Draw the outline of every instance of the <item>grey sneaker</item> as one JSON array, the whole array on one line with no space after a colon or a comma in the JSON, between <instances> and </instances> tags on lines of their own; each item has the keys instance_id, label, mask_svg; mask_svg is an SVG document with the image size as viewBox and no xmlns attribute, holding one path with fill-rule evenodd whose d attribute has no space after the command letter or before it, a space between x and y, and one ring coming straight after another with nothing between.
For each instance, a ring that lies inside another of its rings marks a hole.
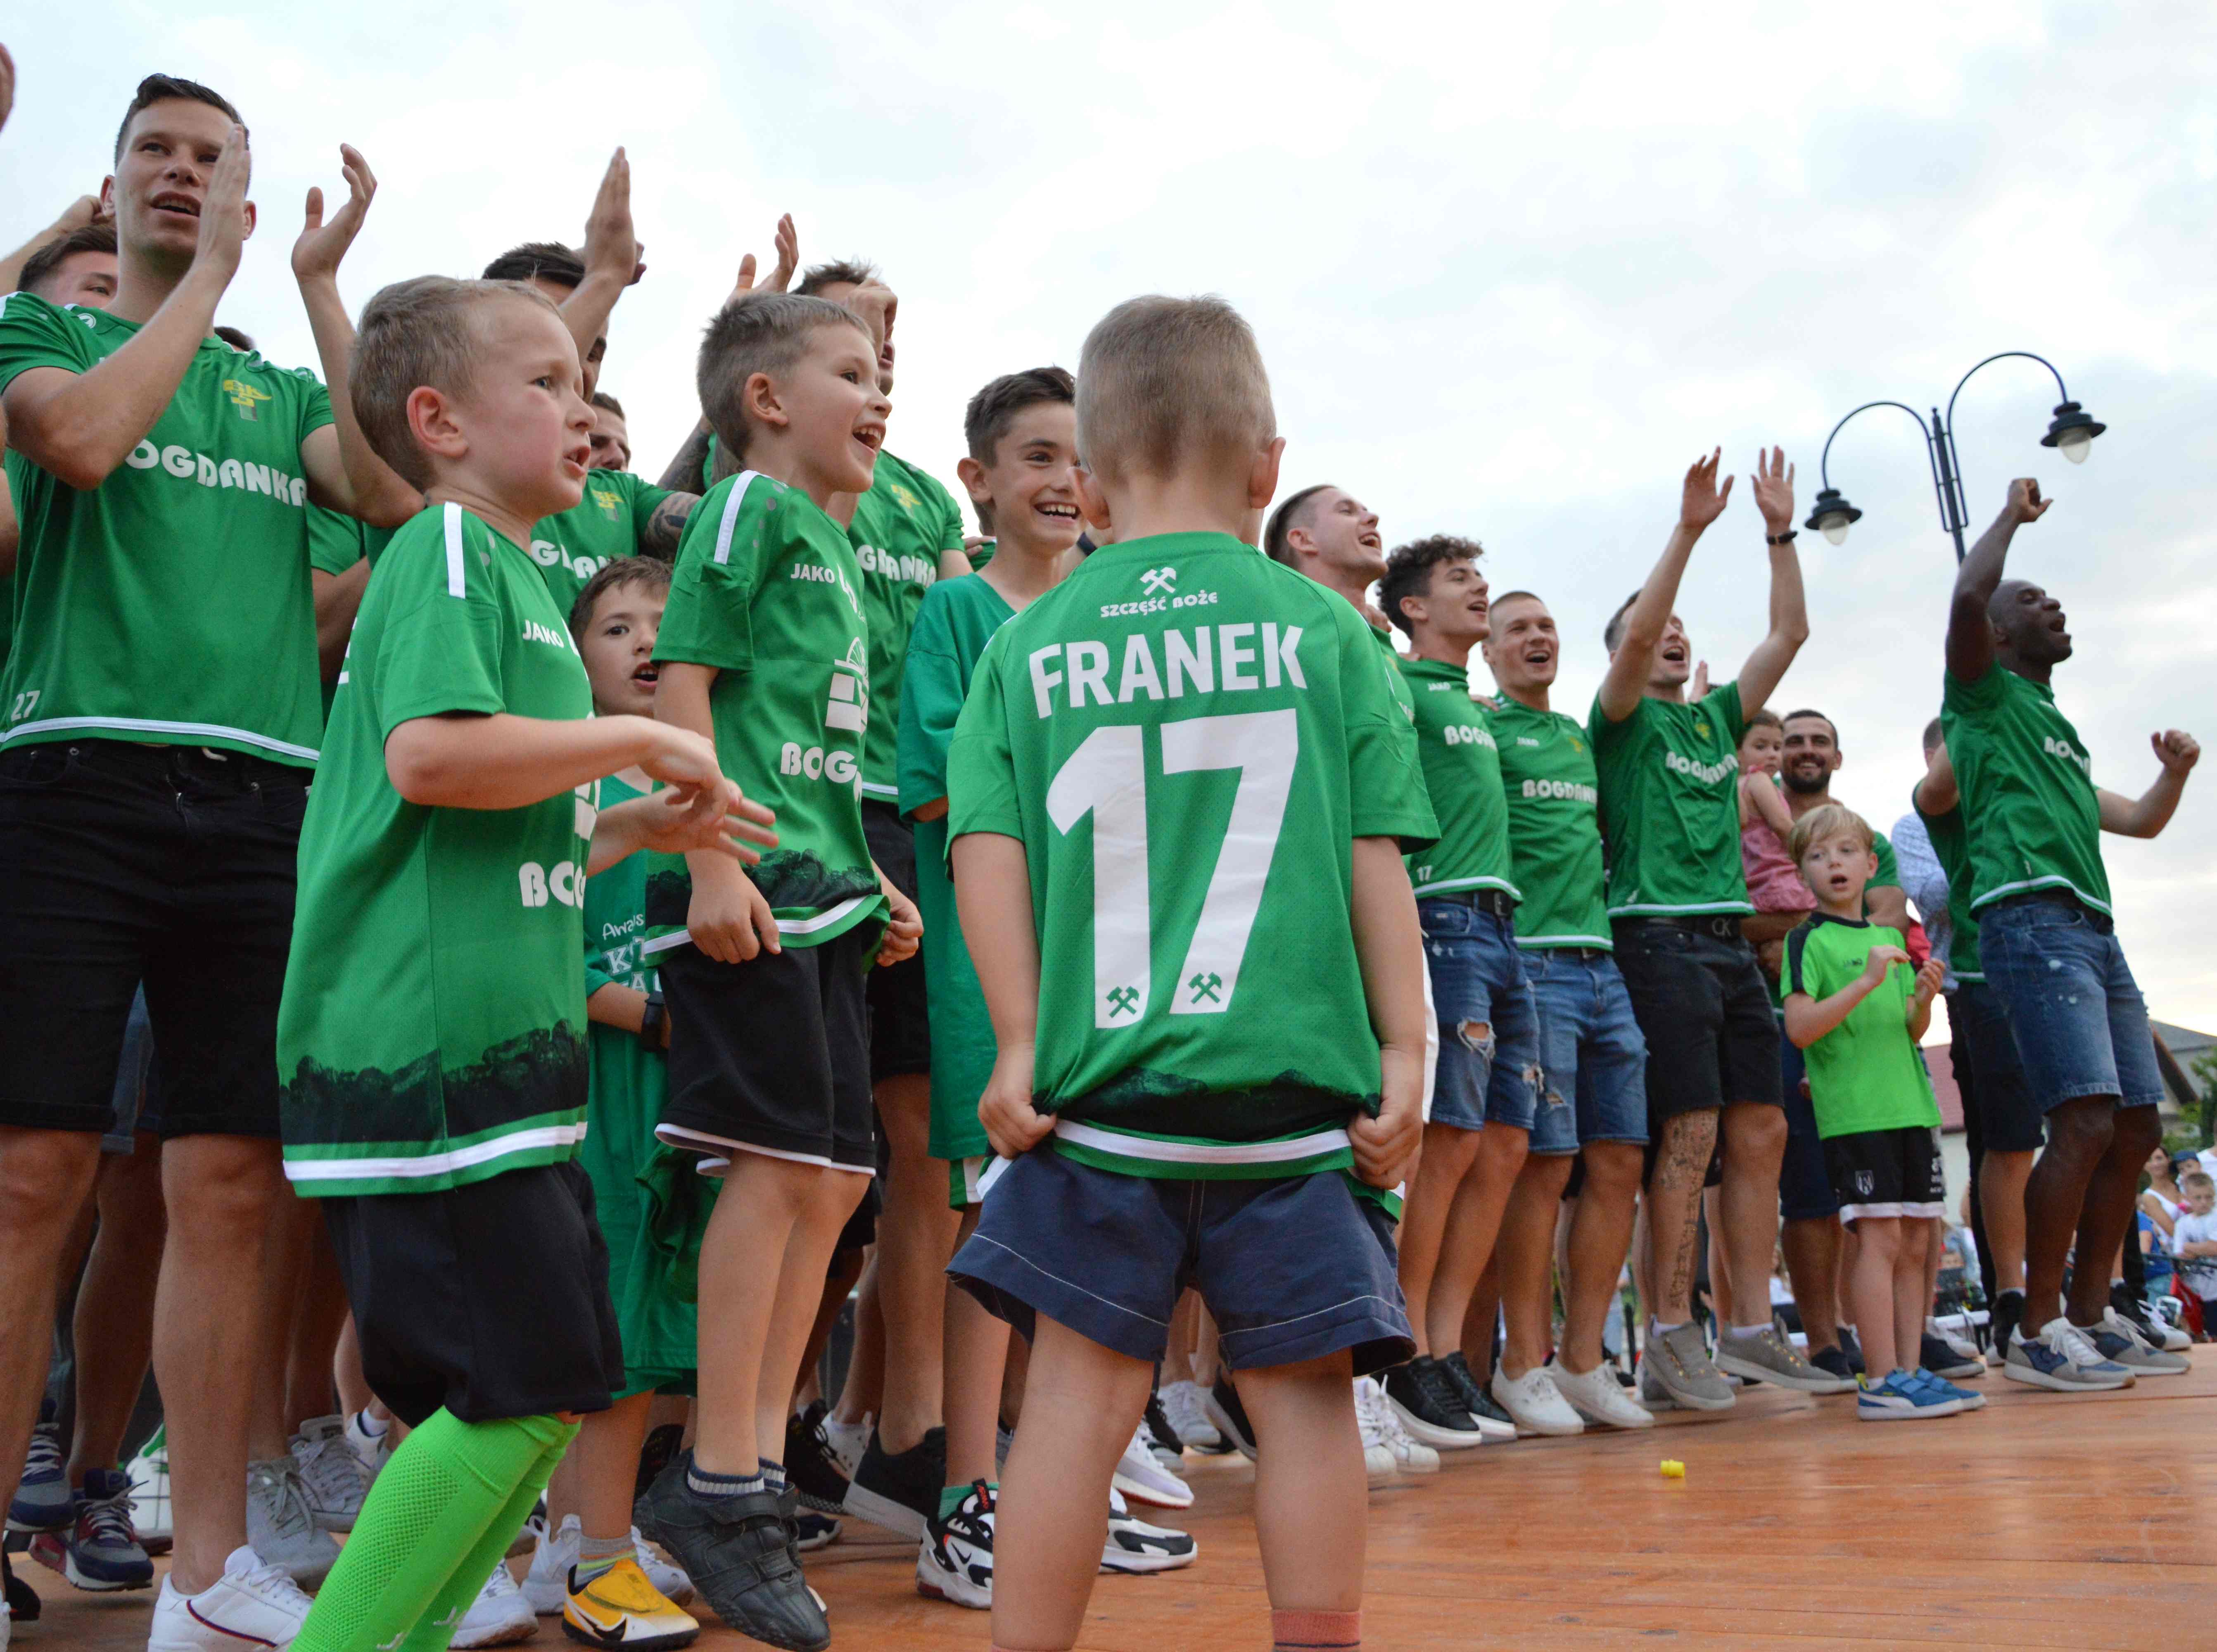
<instances>
[{"instance_id":1,"label":"grey sneaker","mask_svg":"<svg viewBox=\"0 0 2217 1652\"><path fill-rule=\"evenodd\" d=\"M2131 1320L2112 1307L2105 1309L2103 1319L2090 1327L2078 1328L2100 1354L2139 1376L2182 1374L2191 1371L2191 1361L2183 1356L2157 1347Z\"/></svg>"},{"instance_id":2,"label":"grey sneaker","mask_svg":"<svg viewBox=\"0 0 2217 1652\"><path fill-rule=\"evenodd\" d=\"M1651 1413L1677 1409L1677 1403L1656 1374L1659 1359L1652 1360L1644 1355L1639 1359L1637 1389L1638 1402L1641 1408Z\"/></svg>"},{"instance_id":3,"label":"grey sneaker","mask_svg":"<svg viewBox=\"0 0 2217 1652\"><path fill-rule=\"evenodd\" d=\"M282 1570L303 1588L312 1589L324 1579L337 1559L339 1550L330 1536L317 1527L296 1462L289 1454L284 1458L249 1463L247 1478L247 1519L249 1545L262 1563Z\"/></svg>"},{"instance_id":4,"label":"grey sneaker","mask_svg":"<svg viewBox=\"0 0 2217 1652\"><path fill-rule=\"evenodd\" d=\"M1751 1336L1726 1332L1720 1337L1715 1359L1716 1369L1741 1378L1805 1393L1825 1395L1853 1391L1855 1385L1815 1366L1781 1336L1774 1324Z\"/></svg>"},{"instance_id":5,"label":"grey sneaker","mask_svg":"<svg viewBox=\"0 0 2217 1652\"><path fill-rule=\"evenodd\" d=\"M351 1532L368 1489L369 1476L346 1440L347 1419L337 1415L308 1420L289 1442L315 1526L326 1532Z\"/></svg>"},{"instance_id":6,"label":"grey sneaker","mask_svg":"<svg viewBox=\"0 0 2217 1652\"><path fill-rule=\"evenodd\" d=\"M1730 1410L1736 1401L1732 1389L1710 1358L1699 1325L1689 1321L1649 1341L1641 1363L1644 1375L1651 1374L1678 1408L1713 1412Z\"/></svg>"}]
</instances>

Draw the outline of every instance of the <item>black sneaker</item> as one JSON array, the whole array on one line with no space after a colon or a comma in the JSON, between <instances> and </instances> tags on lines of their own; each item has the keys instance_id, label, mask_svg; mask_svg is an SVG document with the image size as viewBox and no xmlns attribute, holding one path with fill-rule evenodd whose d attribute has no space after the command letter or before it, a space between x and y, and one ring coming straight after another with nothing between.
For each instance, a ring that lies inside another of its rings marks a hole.
<instances>
[{"instance_id":1,"label":"black sneaker","mask_svg":"<svg viewBox=\"0 0 2217 1652\"><path fill-rule=\"evenodd\" d=\"M778 1495L768 1490L709 1500L695 1495L686 1482L693 1455L689 1450L674 1460L653 1482L643 1501L651 1513L657 1539L687 1571L700 1595L725 1624L745 1636L791 1652L821 1652L831 1643L828 1624L793 1557Z\"/></svg>"},{"instance_id":2,"label":"black sneaker","mask_svg":"<svg viewBox=\"0 0 2217 1652\"><path fill-rule=\"evenodd\" d=\"M819 1399L802 1412L788 1418L784 1458L789 1482L797 1489L802 1508L835 1516L843 1512L849 1482L822 1427L828 1407Z\"/></svg>"},{"instance_id":3,"label":"black sneaker","mask_svg":"<svg viewBox=\"0 0 2217 1652\"><path fill-rule=\"evenodd\" d=\"M1410 1436L1438 1450L1458 1450L1478 1446L1484 1438L1479 1425L1452 1377L1440 1361L1428 1356L1419 1356L1384 1373L1382 1383L1389 1402Z\"/></svg>"},{"instance_id":4,"label":"black sneaker","mask_svg":"<svg viewBox=\"0 0 2217 1652\"><path fill-rule=\"evenodd\" d=\"M843 1512L921 1543L936 1513L945 1477L946 1445L944 1427L929 1429L919 1444L898 1456L886 1454L875 1429L844 1496Z\"/></svg>"},{"instance_id":5,"label":"black sneaker","mask_svg":"<svg viewBox=\"0 0 2217 1652\"><path fill-rule=\"evenodd\" d=\"M1831 1347L1808 1354L1809 1364L1841 1381L1854 1382L1855 1373L1845 1355L1838 1347Z\"/></svg>"},{"instance_id":6,"label":"black sneaker","mask_svg":"<svg viewBox=\"0 0 2217 1652\"><path fill-rule=\"evenodd\" d=\"M1838 1347L1852 1376L1861 1377L1866 1374L1865 1362L1857 1336L1853 1328L1843 1326L1837 1328Z\"/></svg>"},{"instance_id":7,"label":"black sneaker","mask_svg":"<svg viewBox=\"0 0 2217 1652\"><path fill-rule=\"evenodd\" d=\"M1458 1349L1437 1361L1454 1384L1458 1395L1478 1424L1482 1439L1488 1444L1511 1441L1518 1436L1517 1426L1504 1407L1494 1398L1486 1384L1479 1383L1469 1368L1465 1353Z\"/></svg>"},{"instance_id":8,"label":"black sneaker","mask_svg":"<svg viewBox=\"0 0 2217 1652\"><path fill-rule=\"evenodd\" d=\"M1988 1359L1990 1365L1999 1366L2006 1364L2010 1343L2020 1327L2023 1314L2024 1295L2021 1290L2009 1289L1998 1292L1992 1304L1989 1315L1990 1346Z\"/></svg>"},{"instance_id":9,"label":"black sneaker","mask_svg":"<svg viewBox=\"0 0 2217 1652\"><path fill-rule=\"evenodd\" d=\"M1919 1361L1925 1370L1943 1379L1958 1380L1983 1375L1985 1368L1983 1359L1967 1360L1939 1336L1927 1331L1921 1335Z\"/></svg>"},{"instance_id":10,"label":"black sneaker","mask_svg":"<svg viewBox=\"0 0 2217 1652\"><path fill-rule=\"evenodd\" d=\"M1183 1439L1169 1421L1161 1403L1158 1393L1151 1392L1143 1415L1143 1422L1150 1451L1164 1466L1175 1471L1182 1461L1185 1447Z\"/></svg>"},{"instance_id":11,"label":"black sneaker","mask_svg":"<svg viewBox=\"0 0 2217 1652\"><path fill-rule=\"evenodd\" d=\"M682 1424L667 1423L652 1429L643 1444L634 1488L634 1500L644 1495L653 1481L682 1449Z\"/></svg>"},{"instance_id":12,"label":"black sneaker","mask_svg":"<svg viewBox=\"0 0 2217 1652\"><path fill-rule=\"evenodd\" d=\"M4 1600L13 1622L18 1625L37 1621L42 1612L42 1599L28 1582L15 1576L3 1549L0 1549L0 1585L4 1585Z\"/></svg>"},{"instance_id":13,"label":"black sneaker","mask_svg":"<svg viewBox=\"0 0 2217 1652\"><path fill-rule=\"evenodd\" d=\"M1254 1432L1236 1390L1226 1375L1220 1373L1205 1401L1204 1409L1210 1421L1215 1425L1225 1440L1251 1462L1257 1458L1257 1444Z\"/></svg>"}]
</instances>

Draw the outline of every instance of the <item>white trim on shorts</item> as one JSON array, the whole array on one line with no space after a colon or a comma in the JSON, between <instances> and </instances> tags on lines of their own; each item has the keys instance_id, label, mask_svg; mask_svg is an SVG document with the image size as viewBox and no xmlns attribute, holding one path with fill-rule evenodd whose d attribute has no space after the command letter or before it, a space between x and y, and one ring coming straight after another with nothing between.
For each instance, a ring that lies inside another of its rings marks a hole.
<instances>
[{"instance_id":1,"label":"white trim on shorts","mask_svg":"<svg viewBox=\"0 0 2217 1652\"><path fill-rule=\"evenodd\" d=\"M656 1126L656 1137L667 1144L682 1149L721 1149L723 1156L705 1156L696 1168L703 1175L719 1174L728 1169L732 1154L742 1152L847 1173L874 1175L875 1164L851 1164L837 1162L827 1156L770 1148L682 1126L662 1124Z\"/></svg>"}]
</instances>

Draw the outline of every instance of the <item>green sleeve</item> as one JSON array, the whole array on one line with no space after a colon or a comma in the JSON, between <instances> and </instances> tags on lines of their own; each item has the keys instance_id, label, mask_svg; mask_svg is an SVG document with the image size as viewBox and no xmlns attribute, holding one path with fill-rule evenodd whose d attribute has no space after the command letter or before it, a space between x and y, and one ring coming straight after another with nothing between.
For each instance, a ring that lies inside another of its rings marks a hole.
<instances>
[{"instance_id":1,"label":"green sleeve","mask_svg":"<svg viewBox=\"0 0 2217 1652\"><path fill-rule=\"evenodd\" d=\"M1602 705L1600 695L1596 693L1588 719L1586 730L1590 743L1597 755L1606 747L1613 747L1627 737L1637 724L1645 696L1622 720L1612 719L1608 717Z\"/></svg>"},{"instance_id":2,"label":"green sleeve","mask_svg":"<svg viewBox=\"0 0 2217 1652\"><path fill-rule=\"evenodd\" d=\"M1874 850L1877 859L1877 870L1866 886L1870 888L1888 887L1902 888L1897 858L1885 834L1874 832Z\"/></svg>"},{"instance_id":3,"label":"green sleeve","mask_svg":"<svg viewBox=\"0 0 2217 1652\"><path fill-rule=\"evenodd\" d=\"M593 963L589 961L584 965L585 996L589 999L602 987L613 983L616 979L600 969Z\"/></svg>"},{"instance_id":4,"label":"green sleeve","mask_svg":"<svg viewBox=\"0 0 2217 1652\"><path fill-rule=\"evenodd\" d=\"M790 515L771 508L779 486L763 477L746 480L744 472L712 489L691 513L681 538L668 601L654 649L656 662L695 663L724 670L746 670L753 665L752 602L762 573L783 546Z\"/></svg>"},{"instance_id":5,"label":"green sleeve","mask_svg":"<svg viewBox=\"0 0 2217 1652\"><path fill-rule=\"evenodd\" d=\"M465 546L483 549L489 531L474 518L448 506L453 515L444 533L415 533L381 576L392 594L379 644L374 680L380 732L386 738L404 721L454 712L497 713L506 709L501 687L501 649L511 629L486 564L470 555L448 558L445 537L459 533Z\"/></svg>"},{"instance_id":6,"label":"green sleeve","mask_svg":"<svg viewBox=\"0 0 2217 1652\"><path fill-rule=\"evenodd\" d=\"M899 806L905 814L948 795L948 753L964 702L962 669L948 618L953 599L943 597L955 582L934 585L927 593L911 634L901 683L896 776Z\"/></svg>"},{"instance_id":7,"label":"green sleeve","mask_svg":"<svg viewBox=\"0 0 2217 1652\"><path fill-rule=\"evenodd\" d=\"M303 382L306 392L303 399L298 431L299 439L303 442L316 431L336 422L327 386L305 369L294 369L295 375Z\"/></svg>"},{"instance_id":8,"label":"green sleeve","mask_svg":"<svg viewBox=\"0 0 2217 1652\"><path fill-rule=\"evenodd\" d=\"M55 367L74 373L83 373L100 359L85 326L62 310L32 293L21 292L8 296L0 310L0 391L24 371L40 367Z\"/></svg>"},{"instance_id":9,"label":"green sleeve","mask_svg":"<svg viewBox=\"0 0 2217 1652\"><path fill-rule=\"evenodd\" d=\"M963 549L964 525L960 509L949 490L934 477L912 468L912 472L930 495L940 521L940 528L935 549L940 552Z\"/></svg>"},{"instance_id":10,"label":"green sleeve","mask_svg":"<svg viewBox=\"0 0 2217 1652\"><path fill-rule=\"evenodd\" d=\"M374 570L398 529L373 527L364 524L361 529L364 552Z\"/></svg>"},{"instance_id":11,"label":"green sleeve","mask_svg":"<svg viewBox=\"0 0 2217 1652\"><path fill-rule=\"evenodd\" d=\"M615 472L623 478L620 484L628 496L632 535L634 542L645 532L656 510L671 496L670 492L630 472Z\"/></svg>"},{"instance_id":12,"label":"green sleeve","mask_svg":"<svg viewBox=\"0 0 2217 1652\"><path fill-rule=\"evenodd\" d=\"M1354 837L1386 836L1399 838L1404 853L1412 853L1438 840L1440 830L1423 782L1415 727L1401 712L1386 674L1399 669L1398 661L1371 639L1368 624L1348 605L1334 601L1330 609L1340 651L1348 743L1351 833Z\"/></svg>"},{"instance_id":13,"label":"green sleeve","mask_svg":"<svg viewBox=\"0 0 2217 1652\"><path fill-rule=\"evenodd\" d=\"M365 553L363 525L355 517L311 504L306 509L309 562L314 570L330 575L343 574L362 559Z\"/></svg>"},{"instance_id":14,"label":"green sleeve","mask_svg":"<svg viewBox=\"0 0 2217 1652\"><path fill-rule=\"evenodd\" d=\"M1996 663L1979 679L1967 680L1959 677L1950 670L1943 670L1942 712L1973 713L1989 710L1999 703L2004 687L1999 674L2004 669Z\"/></svg>"},{"instance_id":15,"label":"green sleeve","mask_svg":"<svg viewBox=\"0 0 2217 1652\"><path fill-rule=\"evenodd\" d=\"M1701 704L1711 708L1726 728L1733 748L1737 749L1745 732L1745 715L1736 680L1713 689Z\"/></svg>"},{"instance_id":16,"label":"green sleeve","mask_svg":"<svg viewBox=\"0 0 2217 1652\"><path fill-rule=\"evenodd\" d=\"M1011 626L1004 626L981 656L969 696L956 722L946 761L950 808L948 841L971 832L987 832L1022 839L1022 818L1015 773L1004 677Z\"/></svg>"}]
</instances>

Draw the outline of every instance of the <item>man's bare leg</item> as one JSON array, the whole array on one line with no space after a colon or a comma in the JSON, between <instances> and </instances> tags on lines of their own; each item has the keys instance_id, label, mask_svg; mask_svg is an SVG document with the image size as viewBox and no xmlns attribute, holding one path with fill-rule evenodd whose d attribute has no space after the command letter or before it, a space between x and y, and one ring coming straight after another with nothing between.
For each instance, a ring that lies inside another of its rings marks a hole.
<instances>
[{"instance_id":1,"label":"man's bare leg","mask_svg":"<svg viewBox=\"0 0 2217 1652\"><path fill-rule=\"evenodd\" d=\"M1981 1156L1978 1180L1979 1207L1998 1290L2024 1290L2026 1281L2027 1187L2037 1155L2035 1151L2003 1152L1989 1150Z\"/></svg>"},{"instance_id":2,"label":"man's bare leg","mask_svg":"<svg viewBox=\"0 0 2217 1652\"><path fill-rule=\"evenodd\" d=\"M1547 1360L1553 1334L1553 1268L1555 1221L1575 1157L1574 1154L1528 1156L1514 1184L1496 1243L1506 1331L1501 1365L1505 1376L1513 1381Z\"/></svg>"},{"instance_id":3,"label":"man's bare leg","mask_svg":"<svg viewBox=\"0 0 2217 1652\"><path fill-rule=\"evenodd\" d=\"M1839 1346L1835 1307L1843 1289L1841 1249L1843 1231L1837 1216L1829 1217L1791 1219L1782 1224L1781 1240L1794 1300L1811 1354Z\"/></svg>"},{"instance_id":4,"label":"man's bare leg","mask_svg":"<svg viewBox=\"0 0 2217 1652\"><path fill-rule=\"evenodd\" d=\"M139 1131L132 1154L102 1155L94 1191L100 1219L73 1315L77 1412L67 1475L71 1486L79 1486L88 1470L119 1466L126 1431L151 1364L155 1296L167 1222L161 1189L160 1138L151 1132Z\"/></svg>"},{"instance_id":5,"label":"man's bare leg","mask_svg":"<svg viewBox=\"0 0 2217 1652\"><path fill-rule=\"evenodd\" d=\"M290 1436L310 1420L330 1415L336 1402L334 1372L338 1340L349 1316L347 1300L325 1224L313 1210L302 1236L305 1254L295 1315L287 1347L284 1424Z\"/></svg>"},{"instance_id":6,"label":"man's bare leg","mask_svg":"<svg viewBox=\"0 0 2217 1652\"><path fill-rule=\"evenodd\" d=\"M1621 1142L1591 1142L1582 1149L1585 1166L1584 1183L1572 1214L1565 1270L1565 1326L1558 1358L1566 1371L1579 1376L1593 1371L1603 1359L1605 1324L1619 1299L1619 1282L1633 1230L1643 1153L1640 1144Z\"/></svg>"},{"instance_id":7,"label":"man's bare leg","mask_svg":"<svg viewBox=\"0 0 2217 1652\"><path fill-rule=\"evenodd\" d=\"M879 1307L885 1327L885 1388L878 1425L881 1450L893 1455L912 1449L942 1418L942 1341L947 1289L945 1269L953 1254L958 1217L948 1204L945 1162L929 1156L929 1077L925 1074L905 1074L879 1081L874 1091L890 1150L878 1236Z\"/></svg>"},{"instance_id":8,"label":"man's bare leg","mask_svg":"<svg viewBox=\"0 0 2217 1652\"><path fill-rule=\"evenodd\" d=\"M1449 1351L1462 1346L1465 1321L1480 1277L1493 1260L1497 1238L1511 1190L1526 1160L1529 1132L1497 1122L1479 1131L1476 1159L1455 1191L1425 1308L1429 1346Z\"/></svg>"},{"instance_id":9,"label":"man's bare leg","mask_svg":"<svg viewBox=\"0 0 2217 1652\"><path fill-rule=\"evenodd\" d=\"M874 1416L882 1407L885 1376L886 1350L884 1321L880 1310L879 1268L875 1246L872 1248L855 1290L853 1347L842 1390L831 1409L829 1419L848 1427L858 1427Z\"/></svg>"},{"instance_id":10,"label":"man's bare leg","mask_svg":"<svg viewBox=\"0 0 2217 1652\"><path fill-rule=\"evenodd\" d=\"M45 1328L54 1323L60 1266L83 1209L90 1199L101 1157L99 1134L0 1126L0 1322L13 1328L0 1342L0 1507L15 1493L38 1412L52 1346Z\"/></svg>"},{"instance_id":11,"label":"man's bare leg","mask_svg":"<svg viewBox=\"0 0 2217 1652\"><path fill-rule=\"evenodd\" d=\"M1737 1291L1731 1322L1738 1327L1760 1327L1770 1324L1768 1285L1779 1236L1778 1185L1787 1137L1787 1121L1782 1107L1739 1102L1723 1109L1724 1164L1720 1201L1728 1269Z\"/></svg>"},{"instance_id":12,"label":"man's bare leg","mask_svg":"<svg viewBox=\"0 0 2217 1652\"><path fill-rule=\"evenodd\" d=\"M1427 1125L1421 1158L1405 1203L1399 1239L1399 1275L1419 1356L1430 1353L1427 1318L1428 1304L1454 1205L1476 1158L1483 1133L1445 1125Z\"/></svg>"},{"instance_id":13,"label":"man's bare leg","mask_svg":"<svg viewBox=\"0 0 2217 1652\"><path fill-rule=\"evenodd\" d=\"M1719 1113L1714 1110L1701 1109L1671 1116L1662 1122L1655 1165L1647 1180L1646 1218L1652 1250L1652 1292L1646 1304L1651 1321L1668 1327L1690 1321L1700 1201L1708 1165L1715 1147Z\"/></svg>"},{"instance_id":14,"label":"man's bare leg","mask_svg":"<svg viewBox=\"0 0 2217 1652\"><path fill-rule=\"evenodd\" d=\"M2087 1096L2065 1100L2047 1113L2047 1141L2028 1177L2025 1193L2026 1291L2022 1323L2026 1335L2033 1336L2063 1312L2062 1279L2071 1248L2080 1228L2090 1187L2115 1147L2121 1110L2115 1096Z\"/></svg>"},{"instance_id":15,"label":"man's bare leg","mask_svg":"<svg viewBox=\"0 0 2217 1652\"><path fill-rule=\"evenodd\" d=\"M2134 1225L2138 1179L2143 1164L2161 1140L2161 1126L2156 1106L2137 1106L2116 1107L2109 1149L2097 1163L2089 1181L2077 1227L2076 1254L2082 1264L2074 1270L2066 1311L2071 1322L2082 1328L2097 1323L2110 1306L2109 1286L2113 1272L2107 1261L2115 1255Z\"/></svg>"}]
</instances>

